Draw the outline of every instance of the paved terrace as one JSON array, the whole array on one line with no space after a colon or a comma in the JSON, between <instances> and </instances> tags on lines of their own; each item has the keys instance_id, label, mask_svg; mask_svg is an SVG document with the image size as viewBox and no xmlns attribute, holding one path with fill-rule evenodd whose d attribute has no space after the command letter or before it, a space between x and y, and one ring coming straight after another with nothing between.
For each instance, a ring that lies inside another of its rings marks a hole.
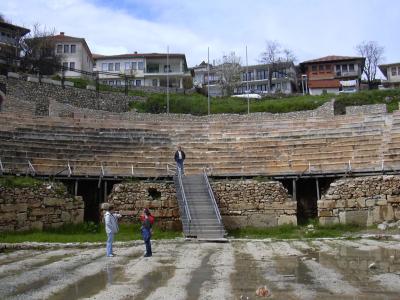
<instances>
[{"instance_id":1,"label":"paved terrace","mask_svg":"<svg viewBox=\"0 0 400 300\"><path fill-rule=\"evenodd\" d=\"M198 173L206 165L214 176L249 176L264 175L271 176L305 174L321 174L353 172L376 172L400 169L400 112L387 115L374 115L340 116L320 118L314 117L276 120L238 116L190 117L186 116L181 118L152 115L139 116L136 120L123 121L111 118L107 120L62 118L56 117L34 117L20 114L6 113L1 114L0 123L0 157L5 173L27 173L29 161L38 175L69 175L68 162L73 176L122 176L153 177L168 176L166 165L173 162L173 154L177 145L181 144L187 154L186 169L188 174Z\"/></svg>"},{"instance_id":2,"label":"paved terrace","mask_svg":"<svg viewBox=\"0 0 400 300\"><path fill-rule=\"evenodd\" d=\"M220 244L185 242L180 240L153 242L154 255L151 259L143 258L144 245L140 243L120 244L115 247L117 256L113 258L105 258L105 251L102 246L79 249L63 246L59 249L37 250L21 250L0 254L0 298L5 299L155 299L263 299L255 296L257 289L265 285L272 294L271 299L399 299L400 289L400 246L398 241L387 241L366 239L354 240L326 240L286 241L238 240Z\"/></svg>"}]
</instances>

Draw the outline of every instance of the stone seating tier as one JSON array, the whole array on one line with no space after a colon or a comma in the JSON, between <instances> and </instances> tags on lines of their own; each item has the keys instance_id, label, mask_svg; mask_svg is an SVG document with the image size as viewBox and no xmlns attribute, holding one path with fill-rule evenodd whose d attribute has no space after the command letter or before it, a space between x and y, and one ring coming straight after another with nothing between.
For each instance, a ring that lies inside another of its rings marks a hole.
<instances>
[{"instance_id":1,"label":"stone seating tier","mask_svg":"<svg viewBox=\"0 0 400 300\"><path fill-rule=\"evenodd\" d=\"M197 173L205 166L210 167L214 175L227 176L239 176L289 174L300 173L310 167L313 172L345 172L349 161L353 170L379 170L383 158L386 164L396 164L399 160L395 157L400 148L400 130L391 137L391 130L385 130L385 121L389 116L340 116L328 119L313 118L294 120L249 120L230 122L194 118L193 123L186 120L169 119L142 121L124 121L85 119L23 117L11 114L2 114L0 122L0 158L5 168L17 172L26 172L28 159L39 173L49 175L57 173L69 162L75 175L97 176L102 164L108 176L130 176L133 168L135 176L167 176L166 164L173 163L173 154L178 144L183 145L188 157L185 166L187 173ZM400 116L393 114L392 129L400 128Z\"/></svg>"}]
</instances>

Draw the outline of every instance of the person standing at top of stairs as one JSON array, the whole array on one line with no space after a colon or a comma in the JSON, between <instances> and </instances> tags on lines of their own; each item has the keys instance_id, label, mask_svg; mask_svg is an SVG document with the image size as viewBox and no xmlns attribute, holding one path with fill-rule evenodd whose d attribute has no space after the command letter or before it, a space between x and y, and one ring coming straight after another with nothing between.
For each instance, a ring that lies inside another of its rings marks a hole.
<instances>
[{"instance_id":1,"label":"person standing at top of stairs","mask_svg":"<svg viewBox=\"0 0 400 300\"><path fill-rule=\"evenodd\" d=\"M179 144L177 151L175 153L174 158L177 164L177 168L180 168L182 174L184 175L184 161L186 157L185 153L182 149L180 145Z\"/></svg>"}]
</instances>

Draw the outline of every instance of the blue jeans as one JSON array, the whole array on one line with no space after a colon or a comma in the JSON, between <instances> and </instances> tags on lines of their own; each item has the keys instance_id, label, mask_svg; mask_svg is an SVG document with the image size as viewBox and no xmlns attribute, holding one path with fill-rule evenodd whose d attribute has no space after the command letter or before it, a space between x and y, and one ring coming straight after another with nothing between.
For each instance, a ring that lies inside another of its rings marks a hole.
<instances>
[{"instance_id":1,"label":"blue jeans","mask_svg":"<svg viewBox=\"0 0 400 300\"><path fill-rule=\"evenodd\" d=\"M152 255L151 242L151 233L150 229L143 228L141 229L142 237L143 239L145 244L146 250L146 255L150 256Z\"/></svg>"},{"instance_id":2,"label":"blue jeans","mask_svg":"<svg viewBox=\"0 0 400 300\"><path fill-rule=\"evenodd\" d=\"M113 254L112 244L114 239L114 233L107 233L107 237L106 250L106 255L109 256Z\"/></svg>"},{"instance_id":3,"label":"blue jeans","mask_svg":"<svg viewBox=\"0 0 400 300\"><path fill-rule=\"evenodd\" d=\"M177 163L177 168L178 168L180 169L182 174L184 174L184 164L183 160L179 160L178 158Z\"/></svg>"}]
</instances>

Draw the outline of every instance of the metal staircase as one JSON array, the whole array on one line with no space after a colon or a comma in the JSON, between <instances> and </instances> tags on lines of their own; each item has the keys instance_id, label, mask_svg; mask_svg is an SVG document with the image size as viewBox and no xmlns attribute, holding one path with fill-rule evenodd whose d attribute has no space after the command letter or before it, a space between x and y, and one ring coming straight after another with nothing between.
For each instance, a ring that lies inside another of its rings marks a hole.
<instances>
[{"instance_id":1,"label":"metal staircase","mask_svg":"<svg viewBox=\"0 0 400 300\"><path fill-rule=\"evenodd\" d=\"M225 231L222 222L219 210L217 205L205 170L202 175L197 175L183 176L178 168L178 174L174 176L174 180L176 187L177 195L184 234L188 238L196 238L200 240L217 241L226 241L225 237Z\"/></svg>"}]
</instances>

